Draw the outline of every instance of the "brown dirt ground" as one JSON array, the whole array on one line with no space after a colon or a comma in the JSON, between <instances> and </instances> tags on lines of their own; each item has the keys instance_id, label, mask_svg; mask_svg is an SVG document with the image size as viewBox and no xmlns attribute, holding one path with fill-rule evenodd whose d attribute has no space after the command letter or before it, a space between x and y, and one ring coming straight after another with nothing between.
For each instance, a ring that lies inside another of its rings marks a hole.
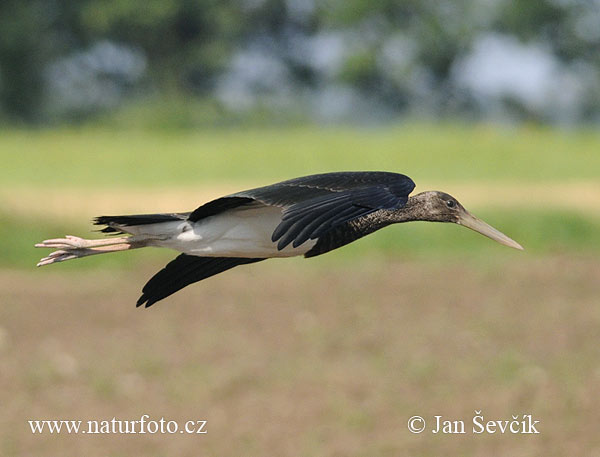
<instances>
[{"instance_id":1,"label":"brown dirt ground","mask_svg":"<svg viewBox=\"0 0 600 457\"><path fill-rule=\"evenodd\" d=\"M591 456L600 454L600 264L596 259L560 257L523 260L491 266L408 263L368 263L329 270L319 261L273 261L237 269L188 288L146 311L133 307L141 286L155 268L133 273L40 271L22 272L0 271L0 456L166 456L386 456L419 455L490 456ZM27 419L137 420L143 413L155 420L208 420L207 435L106 435L30 434ZM475 410L482 410L486 419L508 419L528 413L541 421L539 435L470 434L470 424ZM460 435L410 434L407 429L407 419L418 413L431 424L435 415L464 420L468 434Z\"/></svg>"}]
</instances>

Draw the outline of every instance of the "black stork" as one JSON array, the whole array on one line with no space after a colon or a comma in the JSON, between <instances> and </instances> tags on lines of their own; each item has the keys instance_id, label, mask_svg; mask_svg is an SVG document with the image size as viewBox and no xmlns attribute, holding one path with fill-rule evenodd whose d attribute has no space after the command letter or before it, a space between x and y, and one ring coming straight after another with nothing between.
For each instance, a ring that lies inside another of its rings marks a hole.
<instances>
[{"instance_id":1,"label":"black stork","mask_svg":"<svg viewBox=\"0 0 600 457\"><path fill-rule=\"evenodd\" d=\"M509 247L523 249L518 243L469 213L454 197L440 191L427 191L409 197L416 184L406 175L388 172L335 172L296 178L267 186L231 194L206 203L192 212L182 213L113 216L99 216L94 221L94 225L105 225L101 232L125 236L94 240L70 236L63 239L50 239L34 246L58 249L39 261L40 266L96 254L108 253L151 246L171 248L182 253L151 278L145 286L137 304L148 307L188 285L240 265L254 263L268 258L297 256L314 257L338 248L391 224L414 221L451 222L467 227Z\"/></svg>"}]
</instances>

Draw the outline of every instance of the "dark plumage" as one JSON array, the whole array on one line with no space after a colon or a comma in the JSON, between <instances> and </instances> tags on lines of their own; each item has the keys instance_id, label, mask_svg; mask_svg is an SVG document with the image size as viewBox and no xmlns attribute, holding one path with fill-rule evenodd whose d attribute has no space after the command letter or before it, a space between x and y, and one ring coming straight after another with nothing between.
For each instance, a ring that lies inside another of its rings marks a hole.
<instances>
[{"instance_id":1,"label":"dark plumage","mask_svg":"<svg viewBox=\"0 0 600 457\"><path fill-rule=\"evenodd\" d=\"M70 236L63 239L46 240L35 247L50 247L59 249L40 261L39 266L90 255L149 246L169 247L183 253L155 275L146 285L137 304L149 306L186 286L239 265L257 262L266 258L302 255L312 257L335 249L391 224L418 220L457 223L477 231L503 244L520 249L520 245L470 214L450 195L437 191L424 192L408 198L416 184L408 177L401 174L385 172L338 172L307 176L233 194L208 202L190 213L151 214L124 216L101 216L95 219L94 224L107 226L100 230L105 233L125 233L131 236L98 240L87 240Z\"/></svg>"},{"instance_id":2,"label":"dark plumage","mask_svg":"<svg viewBox=\"0 0 600 457\"><path fill-rule=\"evenodd\" d=\"M181 254L173 260L151 278L143 288L142 295L138 300L136 304L138 307L144 304L148 307L160 300L174 293L188 285L202 280L225 271L239 265L254 263L265 259L226 257L201 257Z\"/></svg>"},{"instance_id":3,"label":"dark plumage","mask_svg":"<svg viewBox=\"0 0 600 457\"><path fill-rule=\"evenodd\" d=\"M341 172L307 176L286 181L272 185L238 193L233 196L248 197L263 204L283 207L281 222L271 236L273 242L278 241L277 247L280 251L293 241L293 247L297 247L309 239L316 239L332 228L382 209L398 209L405 205L415 185L409 177L400 174L385 172Z\"/></svg>"}]
</instances>

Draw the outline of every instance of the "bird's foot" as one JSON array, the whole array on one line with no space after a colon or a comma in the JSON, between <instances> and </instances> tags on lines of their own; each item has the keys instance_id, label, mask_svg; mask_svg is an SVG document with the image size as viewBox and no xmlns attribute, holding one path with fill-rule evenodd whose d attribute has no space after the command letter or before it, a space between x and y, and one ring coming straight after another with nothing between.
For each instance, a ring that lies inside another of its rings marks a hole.
<instances>
[{"instance_id":1,"label":"bird's foot","mask_svg":"<svg viewBox=\"0 0 600 457\"><path fill-rule=\"evenodd\" d=\"M81 257L88 255L89 251L87 248L93 240L86 240L77 236L66 235L65 238L60 238L45 240L41 243L35 244L35 247L40 248L51 248L58 249L47 256L41 259L37 264L38 267Z\"/></svg>"},{"instance_id":2,"label":"bird's foot","mask_svg":"<svg viewBox=\"0 0 600 457\"><path fill-rule=\"evenodd\" d=\"M58 250L54 251L47 256L41 259L37 264L38 267L48 265L55 263L73 259L85 256L90 254L89 249L76 249L62 250Z\"/></svg>"},{"instance_id":3,"label":"bird's foot","mask_svg":"<svg viewBox=\"0 0 600 457\"><path fill-rule=\"evenodd\" d=\"M64 238L50 239L34 245L38 248L51 248L56 250L39 261L37 266L42 266L64 261L97 254L127 250L143 246L136 242L135 237L128 237L90 240L68 235Z\"/></svg>"},{"instance_id":4,"label":"bird's foot","mask_svg":"<svg viewBox=\"0 0 600 457\"><path fill-rule=\"evenodd\" d=\"M68 249L86 248L94 246L94 241L101 241L99 240L87 240L76 236L66 235L65 238L60 238L45 240L41 243L35 244L35 247L40 248Z\"/></svg>"},{"instance_id":5,"label":"bird's foot","mask_svg":"<svg viewBox=\"0 0 600 457\"><path fill-rule=\"evenodd\" d=\"M103 247L119 245L126 243L127 244L133 244L137 241L135 237L125 237L101 239L84 239L76 236L66 235L65 238L60 238L45 240L41 243L35 244L35 247L40 248L50 248L62 250L85 249L93 249Z\"/></svg>"}]
</instances>

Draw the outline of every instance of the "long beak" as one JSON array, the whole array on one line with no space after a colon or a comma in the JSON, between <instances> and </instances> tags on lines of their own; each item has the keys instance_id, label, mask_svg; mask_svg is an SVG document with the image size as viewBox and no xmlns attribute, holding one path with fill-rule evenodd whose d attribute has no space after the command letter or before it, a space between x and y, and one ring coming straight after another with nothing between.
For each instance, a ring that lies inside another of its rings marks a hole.
<instances>
[{"instance_id":1,"label":"long beak","mask_svg":"<svg viewBox=\"0 0 600 457\"><path fill-rule=\"evenodd\" d=\"M523 247L518 243L502 233L488 224L472 215L465 210L459 217L458 224L469 228L502 244L516 249L523 250Z\"/></svg>"}]
</instances>

